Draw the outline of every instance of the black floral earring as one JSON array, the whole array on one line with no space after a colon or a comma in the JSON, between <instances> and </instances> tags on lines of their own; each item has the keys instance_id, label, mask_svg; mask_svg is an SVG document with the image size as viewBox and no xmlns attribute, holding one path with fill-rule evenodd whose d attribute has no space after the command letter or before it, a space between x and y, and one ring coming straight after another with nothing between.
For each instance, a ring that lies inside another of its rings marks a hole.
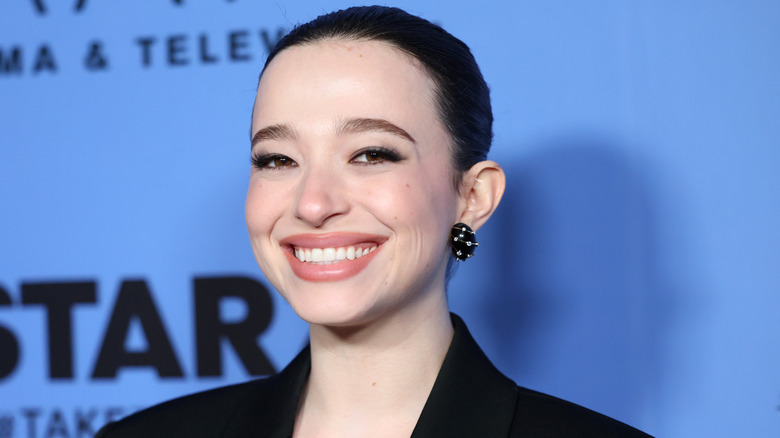
<instances>
[{"instance_id":1,"label":"black floral earring","mask_svg":"<svg viewBox=\"0 0 780 438\"><path fill-rule=\"evenodd\" d=\"M478 243L475 237L475 232L467 225L463 223L456 223L451 230L451 238L450 243L452 254L458 261L464 261L473 256Z\"/></svg>"}]
</instances>

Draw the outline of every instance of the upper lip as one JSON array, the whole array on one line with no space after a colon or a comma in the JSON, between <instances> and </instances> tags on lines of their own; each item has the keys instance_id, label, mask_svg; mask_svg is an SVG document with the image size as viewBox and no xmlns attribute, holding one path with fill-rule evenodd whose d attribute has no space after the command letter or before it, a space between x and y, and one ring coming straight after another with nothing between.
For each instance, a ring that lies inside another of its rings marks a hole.
<instances>
[{"instance_id":1,"label":"upper lip","mask_svg":"<svg viewBox=\"0 0 780 438\"><path fill-rule=\"evenodd\" d=\"M374 234L351 232L330 232L332 233L314 234L298 234L289 236L284 238L279 242L281 246L308 248L332 248L347 247L362 244L373 244L380 245L386 241L388 237Z\"/></svg>"}]
</instances>

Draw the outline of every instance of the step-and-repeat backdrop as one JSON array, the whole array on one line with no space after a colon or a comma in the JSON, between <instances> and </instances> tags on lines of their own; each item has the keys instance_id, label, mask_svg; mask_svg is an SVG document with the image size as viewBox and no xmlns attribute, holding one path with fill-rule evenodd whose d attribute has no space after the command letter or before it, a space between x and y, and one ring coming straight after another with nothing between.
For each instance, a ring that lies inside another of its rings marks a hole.
<instances>
[{"instance_id":1,"label":"step-and-repeat backdrop","mask_svg":"<svg viewBox=\"0 0 780 438\"><path fill-rule=\"evenodd\" d=\"M450 286L450 301L499 368L522 385L569 399L664 437L780 436L780 7L773 1L595 2L563 1L450 2L401 0L396 4L442 25L471 46L493 91L496 137L492 157L506 167L509 191L493 220L481 231L478 256L461 265ZM248 129L257 76L268 49L290 26L349 3L228 0L14 0L0 7L0 438L89 437L104 423L169 398L280 370L307 341L307 329L263 278L252 257L242 217L249 167Z\"/></svg>"}]
</instances>

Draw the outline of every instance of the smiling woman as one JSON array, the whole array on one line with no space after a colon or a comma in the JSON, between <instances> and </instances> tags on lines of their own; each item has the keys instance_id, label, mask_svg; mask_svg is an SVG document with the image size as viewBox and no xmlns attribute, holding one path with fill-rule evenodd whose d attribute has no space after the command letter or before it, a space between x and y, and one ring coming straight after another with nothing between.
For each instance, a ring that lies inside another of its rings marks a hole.
<instances>
[{"instance_id":1,"label":"smiling woman","mask_svg":"<svg viewBox=\"0 0 780 438\"><path fill-rule=\"evenodd\" d=\"M283 372L270 378L186 397L157 406L106 427L100 437L174 436L368 437L644 436L641 432L581 407L522 388L495 369L470 336L462 320L449 313L445 290L452 245L477 245L470 235L487 221L499 203L506 180L497 163L485 159L493 131L488 89L467 46L435 25L394 8L365 7L331 13L294 29L270 54L259 83L252 119L251 172L246 203L246 220L253 251L263 273L310 328L311 343Z\"/></svg>"}]
</instances>

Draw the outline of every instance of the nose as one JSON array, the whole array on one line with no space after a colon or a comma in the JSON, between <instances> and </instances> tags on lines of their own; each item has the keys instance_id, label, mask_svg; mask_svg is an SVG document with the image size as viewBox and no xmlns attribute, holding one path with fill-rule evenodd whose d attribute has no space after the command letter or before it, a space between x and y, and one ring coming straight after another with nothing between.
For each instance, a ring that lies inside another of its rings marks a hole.
<instances>
[{"instance_id":1,"label":"nose","mask_svg":"<svg viewBox=\"0 0 780 438\"><path fill-rule=\"evenodd\" d=\"M340 180L337 172L329 169L310 168L303 174L299 184L295 208L296 217L313 227L321 227L333 217L346 213L349 204L341 188Z\"/></svg>"}]
</instances>

